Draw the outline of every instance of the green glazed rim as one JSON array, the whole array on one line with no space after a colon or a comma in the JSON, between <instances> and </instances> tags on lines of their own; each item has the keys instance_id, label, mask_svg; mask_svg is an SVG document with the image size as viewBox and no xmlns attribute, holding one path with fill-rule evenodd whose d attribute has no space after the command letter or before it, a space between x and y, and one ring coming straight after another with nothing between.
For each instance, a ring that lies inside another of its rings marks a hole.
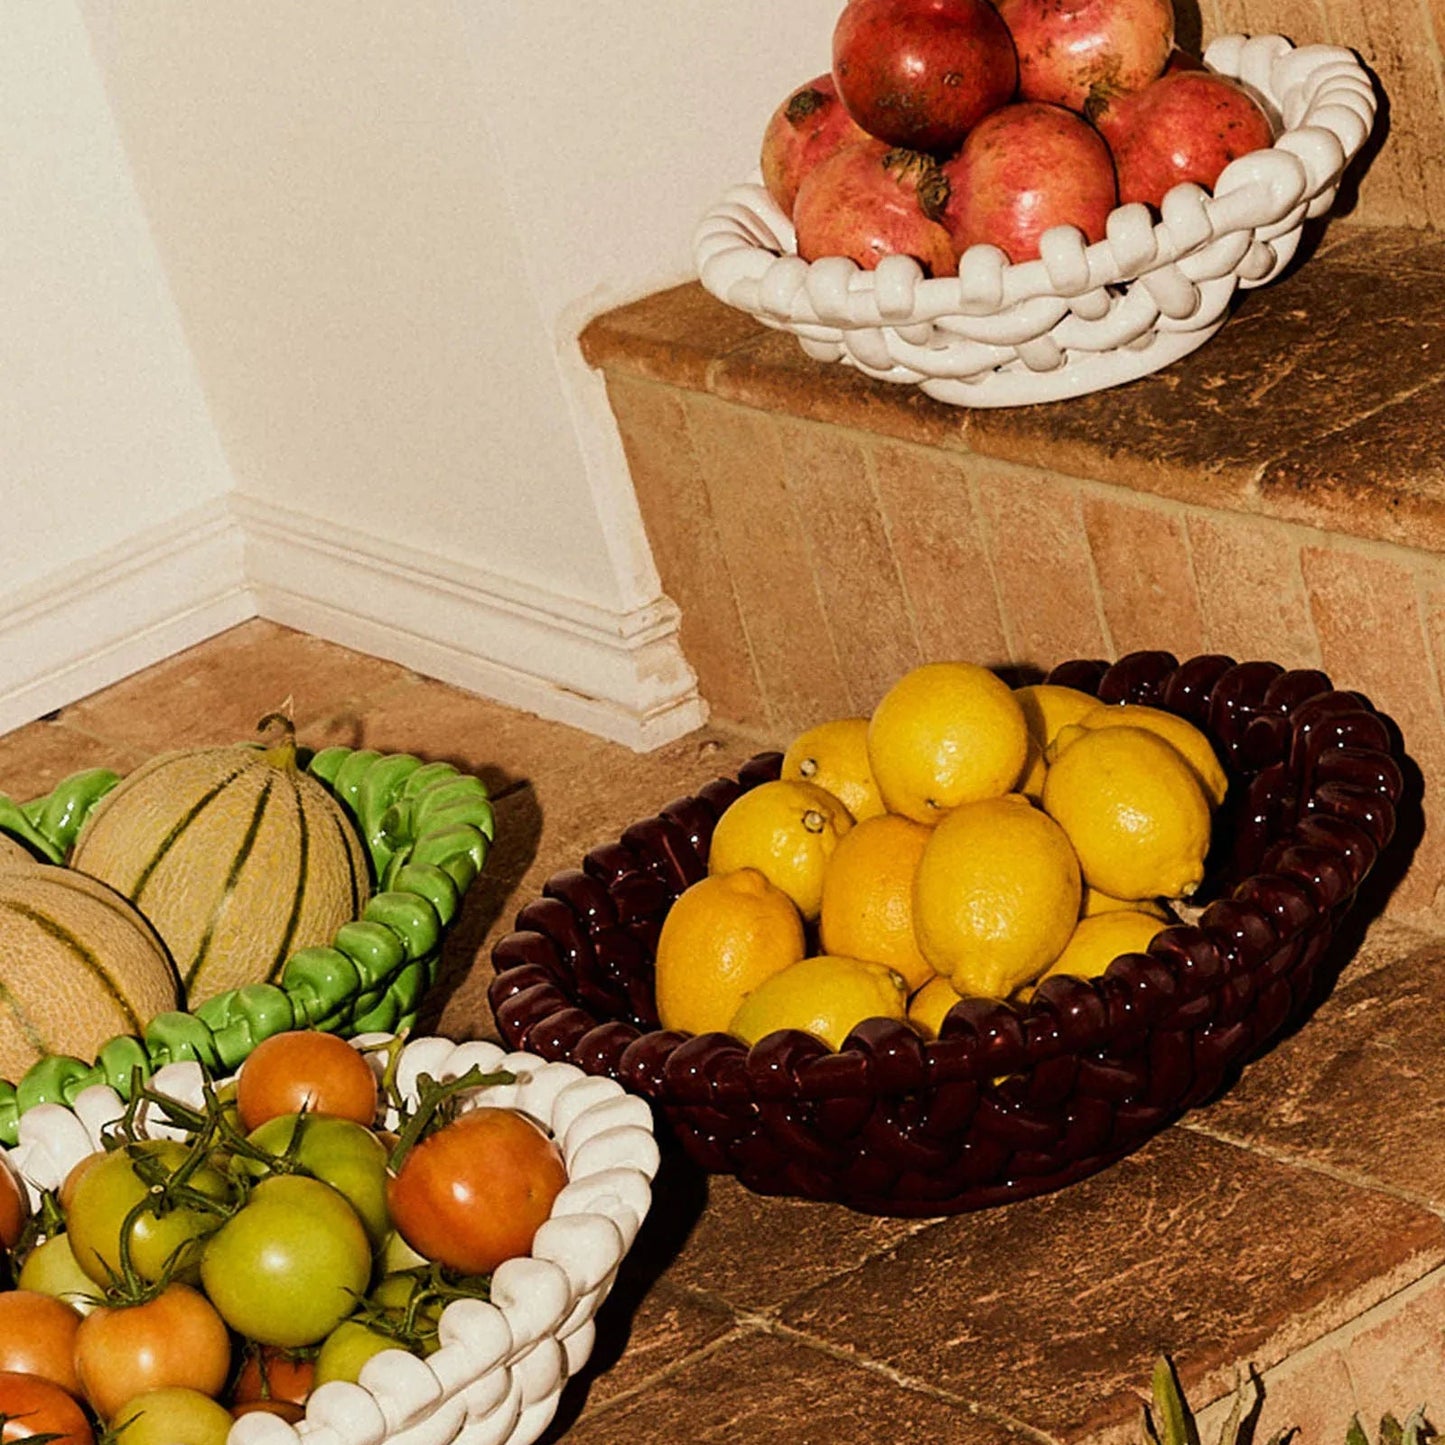
<instances>
[{"instance_id":1,"label":"green glazed rim","mask_svg":"<svg viewBox=\"0 0 1445 1445\"><path fill-rule=\"evenodd\" d=\"M195 1060L213 1071L232 1073L262 1039L295 1028L317 1028L346 1037L369 1032L398 1033L410 1027L439 970L442 943L467 890L484 866L494 837L494 813L485 783L450 764L372 750L329 747L316 752L298 748L298 763L340 802L356 824L369 858L376 887L358 917L340 926L330 945L299 948L284 964L277 983L247 985L209 998L192 1012L176 1010L156 1015L140 1034L108 1039L92 1062L65 1055L46 1055L31 1066L17 1083L0 1080L0 1145L16 1144L21 1114L41 1103L71 1105L84 1088L101 1083L128 1100L133 1086L167 1063ZM108 769L92 769L69 776L44 796L22 805L0 793L0 830L46 861L63 866L91 811L122 778Z\"/></svg>"}]
</instances>

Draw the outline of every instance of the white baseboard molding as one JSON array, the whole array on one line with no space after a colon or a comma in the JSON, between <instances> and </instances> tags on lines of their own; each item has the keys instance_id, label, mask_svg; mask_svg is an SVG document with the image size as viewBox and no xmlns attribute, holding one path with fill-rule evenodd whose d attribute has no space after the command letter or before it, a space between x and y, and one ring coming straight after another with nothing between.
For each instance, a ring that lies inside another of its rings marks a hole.
<instances>
[{"instance_id":1,"label":"white baseboard molding","mask_svg":"<svg viewBox=\"0 0 1445 1445\"><path fill-rule=\"evenodd\" d=\"M435 557L368 534L250 498L231 499L245 539L245 575L260 616L407 667L502 703L645 752L701 727L707 713L677 641L677 607L665 598L623 614Z\"/></svg>"},{"instance_id":2,"label":"white baseboard molding","mask_svg":"<svg viewBox=\"0 0 1445 1445\"><path fill-rule=\"evenodd\" d=\"M86 696L256 615L256 606L245 579L243 539L226 500L221 499L147 530L76 567L7 596L0 604L0 732L6 732Z\"/></svg>"}]
</instances>

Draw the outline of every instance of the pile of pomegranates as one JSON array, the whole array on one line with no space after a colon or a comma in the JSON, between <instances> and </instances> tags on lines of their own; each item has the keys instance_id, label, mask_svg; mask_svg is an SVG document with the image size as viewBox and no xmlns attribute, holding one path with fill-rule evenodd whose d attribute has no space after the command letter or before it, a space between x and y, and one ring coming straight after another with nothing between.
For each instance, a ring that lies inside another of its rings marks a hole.
<instances>
[{"instance_id":1,"label":"pile of pomegranates","mask_svg":"<svg viewBox=\"0 0 1445 1445\"><path fill-rule=\"evenodd\" d=\"M1038 257L1042 233L1054 226L1075 226L1090 244L1104 238L1108 214L1119 205L1140 202L1158 209L1167 190L1184 181L1211 188L1229 161L1274 142L1273 122L1248 91L1176 46L1173 0L848 0L834 27L832 71L796 88L773 113L764 135L760 165L766 190L792 220L803 260L842 255L871 270L885 254L909 254L931 275L952 274L968 247L989 243L1017 263Z\"/></svg>"}]
</instances>

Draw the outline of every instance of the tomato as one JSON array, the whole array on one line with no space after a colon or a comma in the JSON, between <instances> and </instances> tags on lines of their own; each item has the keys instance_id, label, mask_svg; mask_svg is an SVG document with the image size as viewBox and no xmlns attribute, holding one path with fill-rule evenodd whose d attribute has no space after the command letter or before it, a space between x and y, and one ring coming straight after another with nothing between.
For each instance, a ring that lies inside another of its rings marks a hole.
<instances>
[{"instance_id":1,"label":"tomato","mask_svg":"<svg viewBox=\"0 0 1445 1445\"><path fill-rule=\"evenodd\" d=\"M30 1373L49 1380L78 1398L82 1389L74 1365L75 1338L83 1316L72 1306L50 1295L28 1290L19 1289L0 1292L0 1371Z\"/></svg>"},{"instance_id":2,"label":"tomato","mask_svg":"<svg viewBox=\"0 0 1445 1445\"><path fill-rule=\"evenodd\" d=\"M102 1302L100 1287L82 1270L76 1260L67 1234L61 1233L50 1236L41 1242L26 1256L16 1282L20 1289L34 1291L63 1300L84 1315Z\"/></svg>"},{"instance_id":3,"label":"tomato","mask_svg":"<svg viewBox=\"0 0 1445 1445\"><path fill-rule=\"evenodd\" d=\"M75 1259L88 1276L102 1286L121 1274L120 1234L128 1213L145 1199L150 1187L146 1172L153 1170L172 1175L191 1155L185 1144L172 1140L149 1140L124 1146L96 1160L76 1181L67 1217L67 1229ZM184 1203L167 1211L142 1210L131 1227L129 1245L131 1264L142 1281L157 1282L179 1250L175 1278L194 1279L201 1240L223 1222L223 1214ZM210 1165L203 1165L190 1176L187 1185L205 1197L224 1202L232 1191L226 1177Z\"/></svg>"},{"instance_id":4,"label":"tomato","mask_svg":"<svg viewBox=\"0 0 1445 1445\"><path fill-rule=\"evenodd\" d=\"M53 1445L94 1445L94 1433L80 1406L65 1390L51 1381L23 1372L0 1372L0 1441L6 1445L27 1440L37 1435L54 1436Z\"/></svg>"},{"instance_id":5,"label":"tomato","mask_svg":"<svg viewBox=\"0 0 1445 1445\"><path fill-rule=\"evenodd\" d=\"M244 1361L233 1385L230 1396L233 1406L261 1402L304 1403L313 1387L315 1374L315 1359L307 1356L299 1356L274 1347L262 1347L249 1353Z\"/></svg>"},{"instance_id":6,"label":"tomato","mask_svg":"<svg viewBox=\"0 0 1445 1445\"><path fill-rule=\"evenodd\" d=\"M259 1043L242 1064L236 1083L236 1102L242 1127L249 1132L273 1117L306 1111L351 1119L366 1126L375 1122L378 1106L378 1084L368 1060L357 1050L338 1036L315 1030L297 1030L271 1036Z\"/></svg>"},{"instance_id":7,"label":"tomato","mask_svg":"<svg viewBox=\"0 0 1445 1445\"><path fill-rule=\"evenodd\" d=\"M394 1337L363 1323L360 1319L348 1319L339 1324L323 1341L317 1355L315 1381L317 1387L336 1380L357 1383L361 1369L371 1358L385 1350L403 1348Z\"/></svg>"},{"instance_id":8,"label":"tomato","mask_svg":"<svg viewBox=\"0 0 1445 1445\"><path fill-rule=\"evenodd\" d=\"M440 1316L448 1300L424 1293L429 1288L425 1276L409 1272L399 1272L384 1276L373 1288L367 1298L368 1304L382 1313L387 1325L394 1325L399 1331L406 1330L409 1314L411 1336L402 1342L416 1353L428 1355L440 1348L437 1329Z\"/></svg>"},{"instance_id":9,"label":"tomato","mask_svg":"<svg viewBox=\"0 0 1445 1445\"><path fill-rule=\"evenodd\" d=\"M0 1157L0 1247L7 1249L13 1248L18 1241L29 1214L28 1198L23 1186L9 1165Z\"/></svg>"},{"instance_id":10,"label":"tomato","mask_svg":"<svg viewBox=\"0 0 1445 1445\"><path fill-rule=\"evenodd\" d=\"M83 1320L76 1337L76 1366L86 1399L103 1419L111 1420L122 1405L147 1391L176 1386L215 1396L224 1388L231 1366L231 1344L224 1321L206 1297L184 1283L173 1283L147 1303L97 1308ZM126 1445L133 1445L129 1434L125 1435Z\"/></svg>"},{"instance_id":11,"label":"tomato","mask_svg":"<svg viewBox=\"0 0 1445 1445\"><path fill-rule=\"evenodd\" d=\"M296 1138L293 1157L303 1170L336 1188L357 1212L367 1230L373 1249L380 1249L392 1229L386 1203L387 1147L369 1129L353 1120L339 1117L289 1114L268 1120L248 1136L248 1141L276 1156L286 1156ZM242 1160L240 1166L250 1172L260 1172L259 1161Z\"/></svg>"},{"instance_id":12,"label":"tomato","mask_svg":"<svg viewBox=\"0 0 1445 1445\"><path fill-rule=\"evenodd\" d=\"M358 1297L365 1291L371 1274L371 1246L361 1219L338 1191L322 1181L295 1175L280 1175L261 1180L254 1188L247 1203L205 1242L200 1274L207 1293L226 1322L240 1334L259 1343L294 1348L318 1342L354 1309Z\"/></svg>"},{"instance_id":13,"label":"tomato","mask_svg":"<svg viewBox=\"0 0 1445 1445\"><path fill-rule=\"evenodd\" d=\"M170 1387L146 1392L122 1404L114 1417L120 1441L125 1445L224 1445L234 1420L230 1412L208 1395L188 1388Z\"/></svg>"},{"instance_id":14,"label":"tomato","mask_svg":"<svg viewBox=\"0 0 1445 1445\"><path fill-rule=\"evenodd\" d=\"M529 1253L535 1232L548 1217L554 1200L568 1180L561 1151L551 1137L527 1115L508 1108L479 1107L465 1112L411 1148L388 1183L388 1203L394 1224L407 1243L428 1259L438 1261L468 1275L486 1274L506 1259Z\"/></svg>"}]
</instances>

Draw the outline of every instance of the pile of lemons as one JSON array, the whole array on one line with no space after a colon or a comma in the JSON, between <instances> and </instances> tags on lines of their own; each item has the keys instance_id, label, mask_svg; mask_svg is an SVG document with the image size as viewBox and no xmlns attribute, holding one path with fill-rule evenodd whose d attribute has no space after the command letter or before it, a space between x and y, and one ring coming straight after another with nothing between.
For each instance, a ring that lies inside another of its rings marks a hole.
<instances>
[{"instance_id":1,"label":"pile of lemons","mask_svg":"<svg viewBox=\"0 0 1445 1445\"><path fill-rule=\"evenodd\" d=\"M1022 1000L1049 974L1097 977L1119 953L1140 951L1172 920L1168 903L1187 898L1202 882L1213 813L1225 796L1226 776L1205 735L1177 715L1138 704L1106 704L1080 691L1049 683L1011 688L985 666L941 661L914 668L897 681L867 718L844 718L809 728L787 747L779 778L745 792L720 816L711 842L708 876L684 891L667 915L656 952L656 998L662 1026L691 1032L726 1031L751 1044L779 1028L803 1029L837 1048L860 1020L877 1016L910 1020L924 1037L935 1037L948 1010L964 996Z\"/></svg>"}]
</instances>

